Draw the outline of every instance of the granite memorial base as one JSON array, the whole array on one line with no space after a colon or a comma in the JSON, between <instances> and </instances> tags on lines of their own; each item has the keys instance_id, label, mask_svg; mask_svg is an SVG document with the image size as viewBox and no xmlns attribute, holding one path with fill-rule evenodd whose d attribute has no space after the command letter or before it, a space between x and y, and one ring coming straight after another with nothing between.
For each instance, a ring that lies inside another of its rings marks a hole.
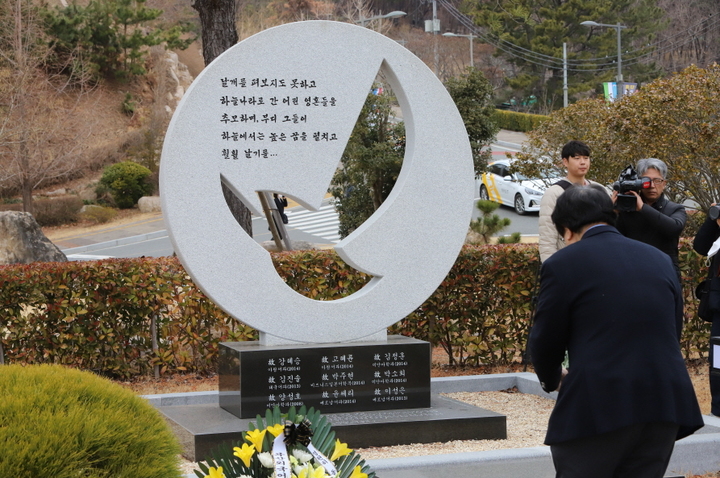
<instances>
[{"instance_id":1,"label":"granite memorial base","mask_svg":"<svg viewBox=\"0 0 720 478\"><path fill-rule=\"evenodd\" d=\"M368 342L278 345L262 345L258 342L221 343L219 362L219 406L239 418L253 418L276 406L283 410L304 405L308 408L313 407L324 414L378 410L424 408L430 407L431 345L427 342L403 336L389 336L386 341Z\"/></svg>"},{"instance_id":2,"label":"granite memorial base","mask_svg":"<svg viewBox=\"0 0 720 478\"><path fill-rule=\"evenodd\" d=\"M507 439L506 416L433 393L430 408L407 409L325 414L337 436L351 448L359 448L478 439ZM216 402L196 405L174 405L157 407L168 422L183 446L183 456L192 461L203 460L217 446L242 440L243 434L254 419L241 419L221 408Z\"/></svg>"},{"instance_id":3,"label":"granite memorial base","mask_svg":"<svg viewBox=\"0 0 720 478\"><path fill-rule=\"evenodd\" d=\"M159 407L183 444L186 458L202 459L215 447L224 442L239 441L251 421L277 405L283 412L292 407L314 407L326 416L337 435L352 448L359 448L474 439L506 439L505 416L431 393L431 348L429 343L404 336L389 336L386 341L345 343L284 345L262 345L257 342L221 343L219 373L219 392L215 403Z\"/></svg>"}]
</instances>

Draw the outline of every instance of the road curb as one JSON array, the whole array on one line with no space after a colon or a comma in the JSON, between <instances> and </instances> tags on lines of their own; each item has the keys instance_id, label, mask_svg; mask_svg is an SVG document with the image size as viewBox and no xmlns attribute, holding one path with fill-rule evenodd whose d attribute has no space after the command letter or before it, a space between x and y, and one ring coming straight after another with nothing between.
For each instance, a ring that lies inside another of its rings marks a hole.
<instances>
[{"instance_id":1,"label":"road curb","mask_svg":"<svg viewBox=\"0 0 720 478\"><path fill-rule=\"evenodd\" d=\"M114 240L65 249L60 248L64 254L69 255L95 251L111 247L138 243L148 240L156 239L168 236L167 230L160 230L155 232L139 235L126 237Z\"/></svg>"},{"instance_id":2,"label":"road curb","mask_svg":"<svg viewBox=\"0 0 720 478\"><path fill-rule=\"evenodd\" d=\"M498 140L497 140L493 143L500 146L514 149L521 150L522 146L521 144L504 141Z\"/></svg>"}]
</instances>

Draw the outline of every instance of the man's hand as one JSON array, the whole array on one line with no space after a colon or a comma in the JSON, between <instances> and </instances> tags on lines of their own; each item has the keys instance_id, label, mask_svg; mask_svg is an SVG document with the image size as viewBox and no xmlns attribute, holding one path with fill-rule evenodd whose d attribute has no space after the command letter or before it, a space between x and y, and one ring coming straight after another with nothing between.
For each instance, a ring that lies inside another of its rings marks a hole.
<instances>
[{"instance_id":1,"label":"man's hand","mask_svg":"<svg viewBox=\"0 0 720 478\"><path fill-rule=\"evenodd\" d=\"M635 191L630 190L632 191L627 191L631 194L636 196L636 211L640 211L643 207L644 203L641 196ZM615 190L613 190L611 196L612 201L614 205L617 205L617 198L619 194L619 192ZM719 219L719 225L720 223L720 217Z\"/></svg>"},{"instance_id":2,"label":"man's hand","mask_svg":"<svg viewBox=\"0 0 720 478\"><path fill-rule=\"evenodd\" d=\"M644 203L641 196L635 191L632 191L632 190L628 192L636 196L636 211L640 212L642 208L644 204Z\"/></svg>"},{"instance_id":3,"label":"man's hand","mask_svg":"<svg viewBox=\"0 0 720 478\"><path fill-rule=\"evenodd\" d=\"M568 370L564 367L561 367L561 376L560 381L557 388L556 387L556 391L559 391L561 387L563 381L567 375L568 374Z\"/></svg>"}]
</instances>

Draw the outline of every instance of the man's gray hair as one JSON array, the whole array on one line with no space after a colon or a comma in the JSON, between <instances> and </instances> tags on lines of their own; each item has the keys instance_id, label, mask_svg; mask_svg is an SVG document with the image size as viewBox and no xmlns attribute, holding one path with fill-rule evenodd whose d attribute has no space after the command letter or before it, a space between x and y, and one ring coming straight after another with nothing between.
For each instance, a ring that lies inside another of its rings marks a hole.
<instances>
[{"instance_id":1,"label":"man's gray hair","mask_svg":"<svg viewBox=\"0 0 720 478\"><path fill-rule=\"evenodd\" d=\"M662 160L655 158L646 158L638 161L636 169L639 176L644 176L645 172L649 169L654 169L658 171L661 175L663 179L667 179L667 173L668 169L666 164Z\"/></svg>"}]
</instances>

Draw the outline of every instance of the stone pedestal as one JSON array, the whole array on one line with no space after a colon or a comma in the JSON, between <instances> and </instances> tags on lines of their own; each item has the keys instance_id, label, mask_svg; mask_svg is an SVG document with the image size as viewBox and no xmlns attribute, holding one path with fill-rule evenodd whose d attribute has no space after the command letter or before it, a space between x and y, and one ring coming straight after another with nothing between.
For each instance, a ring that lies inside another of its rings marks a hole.
<instances>
[{"instance_id":1,"label":"stone pedestal","mask_svg":"<svg viewBox=\"0 0 720 478\"><path fill-rule=\"evenodd\" d=\"M457 440L506 439L506 416L433 393L430 408L373 411L350 413L324 414L336 435L351 448L359 448L441 442ZM241 419L219 407L216 402L207 404L159 406L159 410L164 416L183 446L183 456L192 461L204 460L213 449L224 443L231 444L243 440L243 434L254 419Z\"/></svg>"},{"instance_id":2,"label":"stone pedestal","mask_svg":"<svg viewBox=\"0 0 720 478\"><path fill-rule=\"evenodd\" d=\"M202 460L219 444L240 441L250 422L270 408L277 406L284 412L292 406L314 407L325 415L338 436L352 448L357 448L476 439L503 439L507 437L505 416L431 393L431 345L426 342L402 336L390 336L386 342L370 342L268 346L258 342L221 344L219 373L220 385L216 403L159 407L183 445L185 456L192 460Z\"/></svg>"},{"instance_id":3,"label":"stone pedestal","mask_svg":"<svg viewBox=\"0 0 720 478\"><path fill-rule=\"evenodd\" d=\"M283 410L304 405L321 410L324 414L350 412L421 408L430 407L430 386L431 348L429 343L402 336L390 336L386 342L371 342L266 346L253 342L222 343L220 351L220 407L240 418L253 418L276 406Z\"/></svg>"}]
</instances>

